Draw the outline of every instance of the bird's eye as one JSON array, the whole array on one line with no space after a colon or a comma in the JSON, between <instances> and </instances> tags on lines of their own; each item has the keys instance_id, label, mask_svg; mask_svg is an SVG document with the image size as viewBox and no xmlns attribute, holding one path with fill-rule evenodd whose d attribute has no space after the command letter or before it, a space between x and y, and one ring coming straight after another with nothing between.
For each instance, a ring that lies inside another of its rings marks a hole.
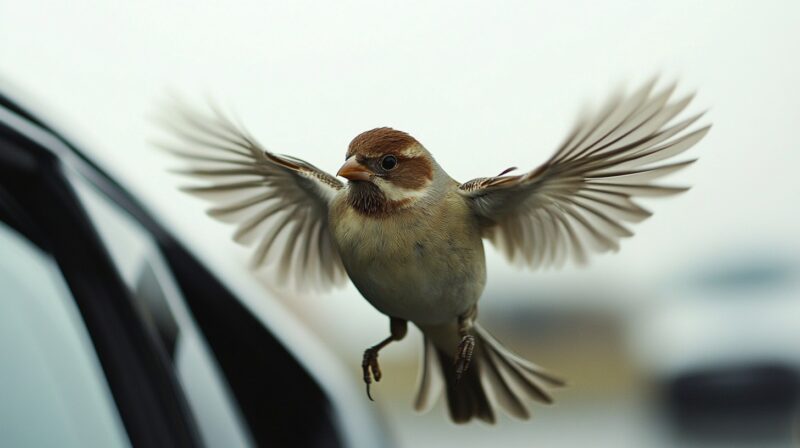
<instances>
[{"instance_id":1,"label":"bird's eye","mask_svg":"<svg viewBox=\"0 0 800 448\"><path fill-rule=\"evenodd\" d=\"M381 160L380 164L383 169L388 171L394 169L397 165L397 161L396 157L391 155L387 155Z\"/></svg>"}]
</instances>

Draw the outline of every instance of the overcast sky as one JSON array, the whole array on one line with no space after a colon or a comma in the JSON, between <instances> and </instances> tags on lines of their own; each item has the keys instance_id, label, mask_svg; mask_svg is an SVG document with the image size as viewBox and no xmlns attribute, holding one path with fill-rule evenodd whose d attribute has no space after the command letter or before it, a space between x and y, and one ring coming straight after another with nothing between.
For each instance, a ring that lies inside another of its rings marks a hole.
<instances>
[{"instance_id":1,"label":"overcast sky","mask_svg":"<svg viewBox=\"0 0 800 448\"><path fill-rule=\"evenodd\" d=\"M679 80L678 93L698 92L690 111L709 110L702 122L715 124L709 136L689 153L701 161L673 178L675 183L695 186L687 195L645 203L656 215L636 228L636 237L623 243L619 255L595 257L589 269L544 273L518 272L491 252L489 288L500 283L520 288L597 278L654 279L693 264L756 248L796 252L800 245L797 205L800 196L798 130L800 123L799 2L717 2L671 1L648 6L639 1L595 2L335 2L255 2L234 6L221 2L151 2L129 3L72 1L52 2L0 2L0 77L3 87L37 107L138 194L165 220L199 245L217 246L221 256L243 256L228 240L233 230L213 222L202 213L203 204L174 191L175 179L163 171L170 161L146 143L156 132L147 118L171 90L201 102L207 95L236 111L254 134L272 150L293 154L333 173L340 166L348 140L363 130L387 124L415 135L457 180L492 175L511 165L530 169L546 159L570 127L582 106L600 103L617 85L632 87L659 73L664 82Z\"/></svg>"}]
</instances>

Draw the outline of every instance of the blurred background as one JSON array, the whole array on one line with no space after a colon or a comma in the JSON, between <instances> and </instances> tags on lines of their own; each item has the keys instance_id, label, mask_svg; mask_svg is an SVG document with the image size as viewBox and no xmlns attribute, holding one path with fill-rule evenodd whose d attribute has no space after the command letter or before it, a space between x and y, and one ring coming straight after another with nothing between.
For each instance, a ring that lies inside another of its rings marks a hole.
<instances>
[{"instance_id":1,"label":"blurred background","mask_svg":"<svg viewBox=\"0 0 800 448\"><path fill-rule=\"evenodd\" d=\"M381 414L398 446L600 446L617 447L796 446L800 432L797 409L800 380L800 230L798 214L800 148L795 133L800 122L799 3L795 1L751 2L499 2L237 2L184 1L125 4L110 2L18 2L0 1L0 81L2 88L31 104L62 132L82 144L92 158L141 199L157 217L188 241L233 267L245 269L248 251L231 242L232 229L205 216L204 204L175 190L180 180L165 172L174 162L148 144L157 132L149 118L172 92L200 102L209 96L237 114L253 134L273 151L292 154L333 173L340 166L348 141L363 130L386 125L410 132L427 147L456 180L496 174L510 165L530 169L547 159L585 105L596 105L620 85L630 89L656 74L664 84L678 80L678 94L698 92L689 113L710 110L702 121L715 127L691 153L700 162L670 180L694 188L678 198L644 203L656 216L638 226L616 255L595 256L588 267L532 272L511 267L492 249L488 249L488 284L481 303L481 320L505 345L566 378L570 387L556 392L554 406L533 408L534 420L522 422L503 417L495 428L478 423L455 428L441 403L426 415L412 410L421 341L418 332L380 354L385 378L374 389L373 411ZM361 352L387 335L388 320L370 307L351 286L328 294L295 293L277 288L261 277L264 298L291 310L351 369L353 384L360 385Z\"/></svg>"}]
</instances>

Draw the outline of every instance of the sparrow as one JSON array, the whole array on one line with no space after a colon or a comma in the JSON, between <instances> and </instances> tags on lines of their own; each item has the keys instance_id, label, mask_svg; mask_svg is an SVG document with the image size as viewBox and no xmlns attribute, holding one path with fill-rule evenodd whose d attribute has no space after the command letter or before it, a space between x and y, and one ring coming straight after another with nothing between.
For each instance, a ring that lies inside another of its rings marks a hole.
<instances>
[{"instance_id":1,"label":"sparrow","mask_svg":"<svg viewBox=\"0 0 800 448\"><path fill-rule=\"evenodd\" d=\"M402 131L383 126L359 134L348 145L344 162L335 177L298 158L270 152L237 123L213 106L208 113L178 105L163 122L174 137L172 143L159 145L188 162L179 172L204 181L181 189L214 202L210 216L238 225L232 239L254 247L253 266L276 264L282 276L324 289L350 280L369 303L389 318L389 336L363 352L362 375L370 399L370 385L383 377L377 358L382 348L405 337L410 321L424 334L423 358L414 406L419 410L429 409L441 395L442 383L451 419L459 424L475 419L494 424L498 407L517 419L529 418L528 400L551 404L549 389L564 385L561 379L504 347L477 322L478 302L486 283L484 240L488 240L510 260L530 267L561 266L568 260L584 264L591 252L617 251L621 239L634 235L625 224L643 221L652 214L635 200L641 197L672 196L689 188L654 183L657 179L691 165L696 159L665 163L693 146L705 136L711 125L689 131L703 113L675 122L674 118L688 106L693 94L672 101L675 85L656 91L654 79L631 93L614 95L597 112L585 115L545 163L523 174L510 174L516 168L462 183L453 179L418 140Z\"/></svg>"}]
</instances>

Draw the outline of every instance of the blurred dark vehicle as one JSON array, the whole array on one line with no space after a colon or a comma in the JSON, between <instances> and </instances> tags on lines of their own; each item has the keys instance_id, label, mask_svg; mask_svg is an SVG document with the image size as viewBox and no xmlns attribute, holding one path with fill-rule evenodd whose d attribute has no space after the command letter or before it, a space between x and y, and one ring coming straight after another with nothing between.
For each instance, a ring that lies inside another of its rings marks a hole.
<instances>
[{"instance_id":1,"label":"blurred dark vehicle","mask_svg":"<svg viewBox=\"0 0 800 448\"><path fill-rule=\"evenodd\" d=\"M800 402L800 347L797 343L800 302L798 298L798 264L792 255L782 257L779 249L770 254L755 251L725 258L684 276L678 287L667 288L663 300L638 319L632 337L638 343L640 355L656 382L665 415L677 432L685 437L701 439L723 439L732 442L781 440L796 427Z\"/></svg>"},{"instance_id":2,"label":"blurred dark vehicle","mask_svg":"<svg viewBox=\"0 0 800 448\"><path fill-rule=\"evenodd\" d=\"M155 219L137 200L56 132L9 99L0 94L0 446L116 447L257 446L386 446L386 435L361 396L349 400L335 380L342 369L289 315L263 315L247 304L268 300L259 289L237 291L238 284L211 271Z\"/></svg>"}]
</instances>

